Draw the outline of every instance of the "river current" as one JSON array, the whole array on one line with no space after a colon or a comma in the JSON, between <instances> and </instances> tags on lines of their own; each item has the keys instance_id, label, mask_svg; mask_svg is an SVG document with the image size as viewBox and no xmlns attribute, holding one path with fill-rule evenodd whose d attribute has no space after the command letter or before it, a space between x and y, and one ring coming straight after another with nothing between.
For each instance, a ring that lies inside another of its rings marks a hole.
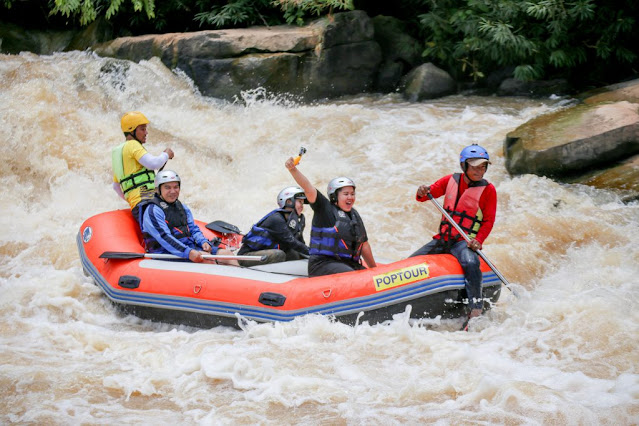
<instances>
[{"instance_id":1,"label":"river current","mask_svg":"<svg viewBox=\"0 0 639 426\"><path fill-rule=\"evenodd\" d=\"M308 105L257 90L244 93L240 103L227 103L201 96L186 76L173 73L156 60L125 66L84 52L51 55L0 55L0 140L6 163L2 167L0 263L0 424L216 424L393 425L407 424L622 425L639 424L639 203L623 204L617 194L580 185L569 185L533 175L511 177L505 170L502 146L505 135L523 122L570 104L571 100L455 96L409 104L396 95L354 97ZM293 182L283 163L303 146L308 150L299 167L323 193L330 178L346 174L357 182L357 209L364 218L375 257L382 262L402 259L431 239L440 217L434 206L414 201L416 187L458 170L458 151L474 141L488 149L493 163L485 177L496 185L499 203L496 225L482 250L511 284L491 311L472 322L469 333L457 331L460 321L435 319L410 321L405 313L384 324L348 326L320 316L307 316L288 323L244 324L241 329L217 328L205 330L151 322L120 315L83 272L74 240L83 220L98 213L128 207L111 188L110 149L124 139L118 125L122 113L140 109L151 120L147 148L153 155L170 146L176 155L169 165L183 177L181 198L201 221L226 220L244 231L275 206L276 193Z\"/></svg>"}]
</instances>

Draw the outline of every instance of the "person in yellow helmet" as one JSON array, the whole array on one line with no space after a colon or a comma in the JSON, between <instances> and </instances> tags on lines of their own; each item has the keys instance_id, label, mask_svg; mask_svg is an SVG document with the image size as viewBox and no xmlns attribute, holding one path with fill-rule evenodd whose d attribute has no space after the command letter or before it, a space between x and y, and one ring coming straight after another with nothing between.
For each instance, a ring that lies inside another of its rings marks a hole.
<instances>
[{"instance_id":1,"label":"person in yellow helmet","mask_svg":"<svg viewBox=\"0 0 639 426\"><path fill-rule=\"evenodd\" d=\"M121 119L121 128L124 133L125 141L112 150L113 188L123 199L129 203L133 216L141 226L143 207L154 197L155 189L154 181L155 177L155 170L162 169L168 160L174 158L174 153L170 148L166 148L163 152L156 156L149 153L143 146L146 142L149 121L139 110L125 113Z\"/></svg>"}]
</instances>

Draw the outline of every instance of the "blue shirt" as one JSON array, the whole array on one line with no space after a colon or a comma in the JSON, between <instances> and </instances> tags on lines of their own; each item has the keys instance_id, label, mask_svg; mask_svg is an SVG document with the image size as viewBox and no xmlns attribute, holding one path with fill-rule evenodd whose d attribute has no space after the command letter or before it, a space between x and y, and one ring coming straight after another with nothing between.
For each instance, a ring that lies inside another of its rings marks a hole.
<instances>
[{"instance_id":1,"label":"blue shirt","mask_svg":"<svg viewBox=\"0 0 639 426\"><path fill-rule=\"evenodd\" d=\"M143 218L143 226L142 231L149 234L153 238L160 244L161 248L153 251L155 253L165 253L172 254L188 260L191 249L200 250L203 243L209 242L195 223L190 209L184 204L182 204L186 214L188 228L191 234L191 237L177 238L169 228L166 219L163 209L153 204L149 204L144 213ZM214 246L212 252L217 252Z\"/></svg>"}]
</instances>

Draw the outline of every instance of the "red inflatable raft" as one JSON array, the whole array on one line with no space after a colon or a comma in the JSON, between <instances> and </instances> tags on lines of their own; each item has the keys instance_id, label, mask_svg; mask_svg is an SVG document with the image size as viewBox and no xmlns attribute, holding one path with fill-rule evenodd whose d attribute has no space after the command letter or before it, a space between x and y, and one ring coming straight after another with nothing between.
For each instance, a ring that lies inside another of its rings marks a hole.
<instances>
[{"instance_id":1,"label":"red inflatable raft","mask_svg":"<svg viewBox=\"0 0 639 426\"><path fill-rule=\"evenodd\" d=\"M138 227L128 210L119 210L96 215L83 223L77 237L77 245L84 270L112 302L125 313L152 320L201 327L224 325L236 326L241 318L262 322L275 321L289 321L299 316L310 314L328 315L348 324L365 321L376 323L391 319L394 314L401 313L411 304L411 318L458 317L466 314L464 280L461 268L452 255L430 255L411 258L365 270L312 278L307 277L307 261L303 260L251 267L242 267L142 258L144 252ZM499 298L501 285L499 279L482 260L483 287L486 309ZM218 237L225 243L241 240L241 234L212 231L197 221L207 239ZM127 253L140 258L100 258L106 252Z\"/></svg>"}]
</instances>

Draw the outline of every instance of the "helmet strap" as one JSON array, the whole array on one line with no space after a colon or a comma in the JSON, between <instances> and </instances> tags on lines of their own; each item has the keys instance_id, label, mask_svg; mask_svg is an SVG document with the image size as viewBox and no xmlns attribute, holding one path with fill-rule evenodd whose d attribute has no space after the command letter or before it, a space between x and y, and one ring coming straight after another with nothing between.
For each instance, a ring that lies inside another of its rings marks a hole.
<instances>
[{"instance_id":1,"label":"helmet strap","mask_svg":"<svg viewBox=\"0 0 639 426\"><path fill-rule=\"evenodd\" d=\"M143 142L138 139L136 133L135 128L134 131L130 132L126 132L124 133L125 137L131 136L133 139L141 143L142 144Z\"/></svg>"},{"instance_id":2,"label":"helmet strap","mask_svg":"<svg viewBox=\"0 0 639 426\"><path fill-rule=\"evenodd\" d=\"M133 136L134 139L142 144L142 141L139 140L137 136L137 128L139 127L137 127L132 131L134 132L131 132Z\"/></svg>"}]
</instances>

